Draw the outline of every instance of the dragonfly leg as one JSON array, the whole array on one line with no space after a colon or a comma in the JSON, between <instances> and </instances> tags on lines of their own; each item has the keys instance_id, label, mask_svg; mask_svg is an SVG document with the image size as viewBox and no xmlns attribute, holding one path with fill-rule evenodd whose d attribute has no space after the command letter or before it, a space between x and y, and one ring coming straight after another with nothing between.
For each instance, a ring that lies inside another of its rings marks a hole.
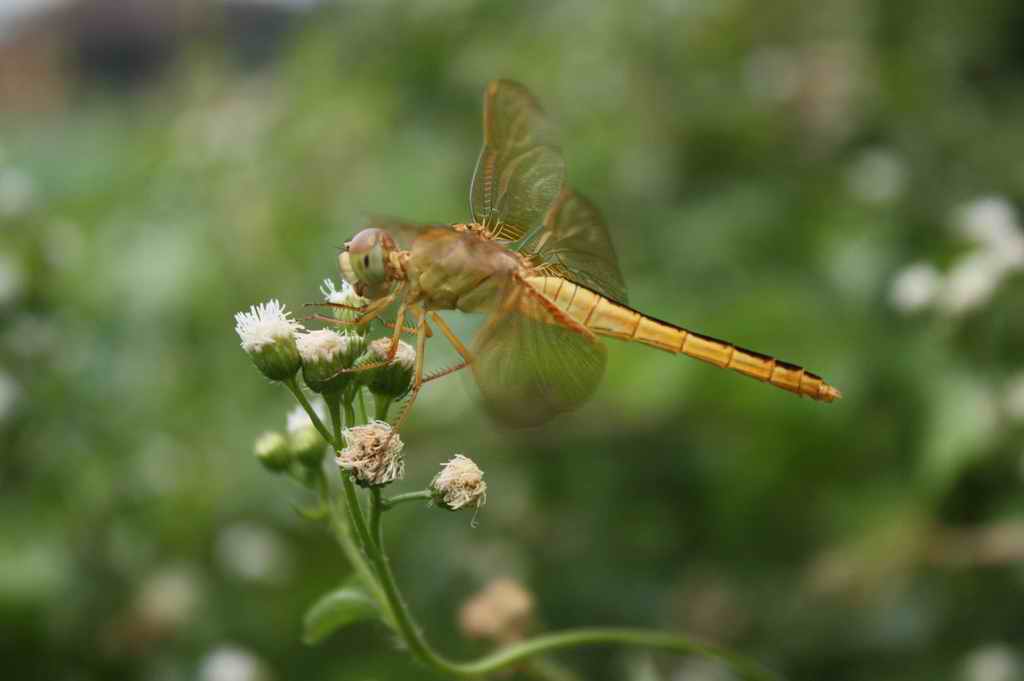
<instances>
[{"instance_id":1,"label":"dragonfly leg","mask_svg":"<svg viewBox=\"0 0 1024 681\"><path fill-rule=\"evenodd\" d=\"M457 336L439 314L435 311L430 311L430 318L450 343L463 359L462 362L446 369L435 372L424 378L423 383L438 379L456 372L469 366L473 360L472 355Z\"/></svg>"},{"instance_id":2,"label":"dragonfly leg","mask_svg":"<svg viewBox=\"0 0 1024 681\"><path fill-rule=\"evenodd\" d=\"M358 319L349 321L336 319L317 314L305 318L305 320L312 319L340 326L364 326L378 317L395 300L402 289L400 288L390 294L372 302L367 306L362 308L333 303L306 303L306 307L321 305L331 307L355 311L362 313Z\"/></svg>"},{"instance_id":3,"label":"dragonfly leg","mask_svg":"<svg viewBox=\"0 0 1024 681\"><path fill-rule=\"evenodd\" d=\"M468 362L463 361L455 365L439 370L435 371L424 377L422 382L425 384L429 382L457 372L469 366Z\"/></svg>"},{"instance_id":4,"label":"dragonfly leg","mask_svg":"<svg viewBox=\"0 0 1024 681\"><path fill-rule=\"evenodd\" d=\"M412 387L408 397L403 405L402 410L393 426L393 431L397 432L407 417L424 383L423 376L424 359L426 343L429 328L427 322L425 310L421 307L417 309L417 329L416 356Z\"/></svg>"}]
</instances>

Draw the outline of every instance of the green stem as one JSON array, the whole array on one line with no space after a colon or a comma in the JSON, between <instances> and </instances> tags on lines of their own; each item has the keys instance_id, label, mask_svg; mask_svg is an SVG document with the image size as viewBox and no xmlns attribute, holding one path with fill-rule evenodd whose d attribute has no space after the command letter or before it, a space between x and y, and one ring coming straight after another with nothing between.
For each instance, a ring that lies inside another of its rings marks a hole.
<instances>
[{"instance_id":1,"label":"green stem","mask_svg":"<svg viewBox=\"0 0 1024 681\"><path fill-rule=\"evenodd\" d=\"M351 476L346 470L340 469L347 510L352 524L356 529L359 544L365 549L371 539L370 535L367 529L362 510ZM338 451L344 448L341 417L341 401L338 395L334 394L325 396L334 429L334 438L331 445ZM352 406L345 402L346 413L350 411Z\"/></svg>"},{"instance_id":2,"label":"green stem","mask_svg":"<svg viewBox=\"0 0 1024 681\"><path fill-rule=\"evenodd\" d=\"M331 497L326 475L320 470L318 478L318 484L322 502L327 505L329 512L329 524L346 558L360 576L364 584L372 591L379 602L385 602L383 590L364 554L354 539L351 529L351 514L347 523L345 515Z\"/></svg>"},{"instance_id":3,"label":"green stem","mask_svg":"<svg viewBox=\"0 0 1024 681\"><path fill-rule=\"evenodd\" d=\"M382 497L375 489L371 499L372 507L376 507L375 542L368 552L370 560L375 568L390 609L394 616L395 623L410 652L427 666L444 675L463 677L467 676L458 665L447 660L433 649L414 620L399 591L384 547L383 524L379 521L383 508Z\"/></svg>"},{"instance_id":4,"label":"green stem","mask_svg":"<svg viewBox=\"0 0 1024 681\"><path fill-rule=\"evenodd\" d=\"M367 411L364 399L364 391L361 387L357 389L356 393L361 421L365 424L367 421Z\"/></svg>"},{"instance_id":5,"label":"green stem","mask_svg":"<svg viewBox=\"0 0 1024 681\"><path fill-rule=\"evenodd\" d=\"M593 645L612 644L639 646L686 654L697 654L719 659L727 663L744 678L753 681L775 681L780 677L752 662L712 645L681 636L658 631L622 628L586 628L539 636L507 647L475 661L458 663L446 659L433 649L415 622L400 594L385 551L382 522L375 522L375 541L368 551L371 564L375 568L397 628L412 654L437 672L461 678L472 678L485 676L541 655L568 648ZM371 500L373 505L378 507L377 519L383 509L383 501L379 493L374 493Z\"/></svg>"},{"instance_id":6,"label":"green stem","mask_svg":"<svg viewBox=\"0 0 1024 681\"><path fill-rule=\"evenodd\" d=\"M371 495L370 516L369 523L371 535L378 543L383 533L381 525L381 520L385 507L382 500L380 489L376 487L370 489ZM377 548L380 549L379 543Z\"/></svg>"},{"instance_id":7,"label":"green stem","mask_svg":"<svg viewBox=\"0 0 1024 681\"><path fill-rule=\"evenodd\" d=\"M778 681L779 676L757 664L712 645L675 634L651 630L623 628L584 628L539 636L507 647L473 662L456 665L459 673L465 676L482 676L514 665L536 656L574 647L613 644L644 647L685 654L695 654L718 659L726 663L743 678L755 681Z\"/></svg>"},{"instance_id":8,"label":"green stem","mask_svg":"<svg viewBox=\"0 0 1024 681\"><path fill-rule=\"evenodd\" d=\"M389 410L392 402L392 398L381 395L374 395L375 413L375 419L381 421L386 421Z\"/></svg>"},{"instance_id":9,"label":"green stem","mask_svg":"<svg viewBox=\"0 0 1024 681\"><path fill-rule=\"evenodd\" d=\"M332 424L333 432L333 437L329 442L336 451L340 451L344 446L342 434L341 407L341 403L340 396L335 393L324 395L325 402L327 405Z\"/></svg>"},{"instance_id":10,"label":"green stem","mask_svg":"<svg viewBox=\"0 0 1024 681\"><path fill-rule=\"evenodd\" d=\"M353 537L350 527L331 499L324 475L319 490L331 509L331 524L346 555L380 602L386 604L390 622L399 632L410 652L423 663L438 673L459 678L474 678L486 676L545 654L568 648L607 644L638 646L686 654L697 654L719 659L727 663L745 679L753 681L775 681L779 677L759 665L714 646L677 635L658 631L620 628L586 628L539 636L507 647L474 661L459 663L448 660L431 647L402 598L385 551L382 518L383 511L404 502L430 498L430 492L425 490L397 495L385 500L377 488L371 488L370 525L368 529L350 474L342 470L342 480L346 507L363 547L361 552ZM324 438L338 449L342 447L340 400L328 400L335 432L334 439L329 435L293 378L287 384ZM351 401L344 404L349 425L355 422ZM381 403L377 402L379 415Z\"/></svg>"},{"instance_id":11,"label":"green stem","mask_svg":"<svg viewBox=\"0 0 1024 681\"><path fill-rule=\"evenodd\" d=\"M302 391L294 377L283 382L306 412L311 421L325 441L330 444L334 444L332 437L323 423Z\"/></svg>"},{"instance_id":12,"label":"green stem","mask_svg":"<svg viewBox=\"0 0 1024 681\"><path fill-rule=\"evenodd\" d=\"M421 500L431 500L434 494L429 490L421 490L419 491L405 493L382 499L381 504L382 510L389 510L398 505L403 503Z\"/></svg>"}]
</instances>

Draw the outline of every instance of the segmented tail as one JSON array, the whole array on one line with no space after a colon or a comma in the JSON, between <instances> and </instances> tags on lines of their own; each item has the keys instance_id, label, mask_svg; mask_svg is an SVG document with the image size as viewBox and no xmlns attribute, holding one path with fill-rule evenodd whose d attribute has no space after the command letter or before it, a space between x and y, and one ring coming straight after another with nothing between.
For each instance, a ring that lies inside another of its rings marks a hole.
<instances>
[{"instance_id":1,"label":"segmented tail","mask_svg":"<svg viewBox=\"0 0 1024 681\"><path fill-rule=\"evenodd\" d=\"M798 395L825 402L831 402L842 397L841 392L817 375L799 366L655 319L603 296L598 293L558 276L532 276L526 281L544 294L569 315L596 334L644 344L673 353L686 355L726 369L730 369Z\"/></svg>"}]
</instances>

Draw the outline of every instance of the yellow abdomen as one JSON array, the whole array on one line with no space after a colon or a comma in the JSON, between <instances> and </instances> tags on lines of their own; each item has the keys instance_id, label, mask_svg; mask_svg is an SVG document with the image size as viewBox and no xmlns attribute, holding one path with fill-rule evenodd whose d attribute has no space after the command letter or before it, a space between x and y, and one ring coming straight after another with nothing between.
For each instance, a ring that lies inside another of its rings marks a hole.
<instances>
[{"instance_id":1,"label":"yellow abdomen","mask_svg":"<svg viewBox=\"0 0 1024 681\"><path fill-rule=\"evenodd\" d=\"M652 318L561 277L541 275L528 277L526 282L542 293L573 319L597 335L638 342L672 353L683 354L752 377L801 396L807 396L820 401L830 402L841 397L840 391L826 382L819 376L799 366L768 356Z\"/></svg>"}]
</instances>

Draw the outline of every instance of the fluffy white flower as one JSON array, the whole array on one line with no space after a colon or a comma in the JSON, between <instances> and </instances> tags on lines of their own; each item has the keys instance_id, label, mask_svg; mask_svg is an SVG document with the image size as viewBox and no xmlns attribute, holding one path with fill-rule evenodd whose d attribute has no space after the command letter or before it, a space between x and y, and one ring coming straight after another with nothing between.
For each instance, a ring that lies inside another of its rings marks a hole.
<instances>
[{"instance_id":1,"label":"fluffy white flower","mask_svg":"<svg viewBox=\"0 0 1024 681\"><path fill-rule=\"evenodd\" d=\"M411 345L403 341L400 341L392 363L400 366L405 369L412 369L415 363L416 357L416 351ZM369 350L377 357L378 361L386 359L391 347L391 341L390 337L383 337L369 343Z\"/></svg>"},{"instance_id":2,"label":"fluffy white flower","mask_svg":"<svg viewBox=\"0 0 1024 681\"><path fill-rule=\"evenodd\" d=\"M337 304L349 305L359 307L365 306L369 301L357 294L352 286L349 282L342 280L341 290L337 290L332 279L326 278L320 288L326 302Z\"/></svg>"},{"instance_id":3,"label":"fluffy white flower","mask_svg":"<svg viewBox=\"0 0 1024 681\"><path fill-rule=\"evenodd\" d=\"M236 323L235 330L241 340L241 346L248 353L259 352L267 346L282 340L292 339L303 327L300 323L291 318L291 313L285 310L285 306L275 298L265 303L250 307L250 311L236 313L235 318Z\"/></svg>"},{"instance_id":4,"label":"fluffy white flower","mask_svg":"<svg viewBox=\"0 0 1024 681\"><path fill-rule=\"evenodd\" d=\"M346 352L350 343L350 338L330 329L319 329L297 335L296 342L302 362L330 362L340 354Z\"/></svg>"},{"instance_id":5,"label":"fluffy white flower","mask_svg":"<svg viewBox=\"0 0 1024 681\"><path fill-rule=\"evenodd\" d=\"M347 428L342 432L347 446L337 456L337 462L340 467L351 472L357 483L363 486L381 486L400 479L404 476L404 458L402 454L403 444L398 434L392 430L390 424L382 421L374 421L366 425Z\"/></svg>"},{"instance_id":6,"label":"fluffy white flower","mask_svg":"<svg viewBox=\"0 0 1024 681\"><path fill-rule=\"evenodd\" d=\"M437 503L451 510L457 510L472 504L478 507L485 503L487 486L483 479L483 472L472 460L461 454L456 454L451 460L442 465L442 470L435 476L430 485Z\"/></svg>"},{"instance_id":7,"label":"fluffy white flower","mask_svg":"<svg viewBox=\"0 0 1024 681\"><path fill-rule=\"evenodd\" d=\"M943 282L940 274L936 268L928 263L916 263L907 267L897 274L891 285L889 296L891 303L900 311L909 313L914 312L929 305L939 292Z\"/></svg>"}]
</instances>

